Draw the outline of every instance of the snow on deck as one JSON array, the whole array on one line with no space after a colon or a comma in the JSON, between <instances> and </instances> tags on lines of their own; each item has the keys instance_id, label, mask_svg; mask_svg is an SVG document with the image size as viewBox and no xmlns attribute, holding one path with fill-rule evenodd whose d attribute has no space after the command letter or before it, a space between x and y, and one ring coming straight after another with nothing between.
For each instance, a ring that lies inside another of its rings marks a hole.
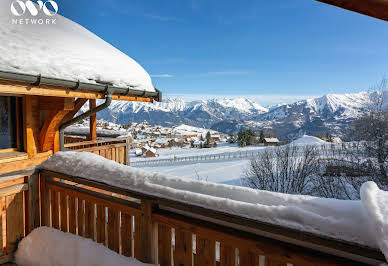
<instances>
[{"instance_id":1,"label":"snow on deck","mask_svg":"<svg viewBox=\"0 0 388 266\"><path fill-rule=\"evenodd\" d=\"M16 6L18 1L6 0L0 0L0 70L35 75L40 74L47 77L92 83L100 82L108 82L119 87L132 87L137 90L153 92L155 91L150 77L146 71L134 60L80 25L66 18L59 15L48 17L41 11L34 18L27 9L23 16L18 17L11 14L11 2ZM36 20L56 19L56 24L31 25L31 20ZM23 19L23 25L12 23L13 19ZM136 41L136 35L132 39ZM25 19L30 23L26 24ZM61 7L59 4L59 12Z\"/></svg>"},{"instance_id":2,"label":"snow on deck","mask_svg":"<svg viewBox=\"0 0 388 266\"><path fill-rule=\"evenodd\" d=\"M69 233L65 233L55 229L47 227L40 227L33 231L21 241L15 254L16 264L20 266L43 265L67 266L71 265L94 266L103 266L107 265L124 266L147 266L152 264L145 264L135 259L122 256L102 245L92 241L93 240L85 238Z\"/></svg>"},{"instance_id":3,"label":"snow on deck","mask_svg":"<svg viewBox=\"0 0 388 266\"><path fill-rule=\"evenodd\" d=\"M388 201L388 192L381 192L372 181L364 184L361 190L361 201L342 200L321 198L303 195L292 195L246 188L178 178L157 173L148 172L122 165L90 153L64 152L58 152L40 166L44 169L95 180L111 185L199 206L249 218L269 223L346 241L381 249L387 257L388 251L386 243L388 237L383 229L387 228L386 223L388 219L388 211L383 204Z\"/></svg>"}]
</instances>

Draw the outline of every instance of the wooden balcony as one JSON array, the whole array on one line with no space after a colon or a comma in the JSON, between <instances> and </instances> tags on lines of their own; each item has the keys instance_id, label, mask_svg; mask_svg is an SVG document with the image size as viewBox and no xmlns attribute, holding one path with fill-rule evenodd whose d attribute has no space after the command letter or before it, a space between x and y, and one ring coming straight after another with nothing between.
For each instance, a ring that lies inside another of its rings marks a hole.
<instances>
[{"instance_id":1,"label":"wooden balcony","mask_svg":"<svg viewBox=\"0 0 388 266\"><path fill-rule=\"evenodd\" d=\"M86 179L44 170L37 172L27 172L16 174L0 182L0 202L2 206L2 215L0 221L3 248L0 252L0 263L11 261L19 240L39 226L48 226L63 231L89 238L125 256L134 257L144 262L159 263L163 266L174 265L251 266L268 265L378 265L385 260L383 254L378 250L295 230L189 204L158 196L125 189Z\"/></svg>"},{"instance_id":2,"label":"wooden balcony","mask_svg":"<svg viewBox=\"0 0 388 266\"><path fill-rule=\"evenodd\" d=\"M130 165L129 152L129 139L120 138L122 139L95 140L89 141L74 142L70 142L65 144L65 148L69 150L80 152L88 152L96 154L108 159L116 162L121 164Z\"/></svg>"}]
</instances>

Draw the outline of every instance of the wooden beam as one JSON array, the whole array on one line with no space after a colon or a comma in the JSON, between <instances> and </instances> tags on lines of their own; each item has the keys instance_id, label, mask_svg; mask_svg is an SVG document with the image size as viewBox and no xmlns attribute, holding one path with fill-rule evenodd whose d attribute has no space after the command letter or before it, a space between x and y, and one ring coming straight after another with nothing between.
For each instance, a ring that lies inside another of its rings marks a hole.
<instances>
[{"instance_id":1,"label":"wooden beam","mask_svg":"<svg viewBox=\"0 0 388 266\"><path fill-rule=\"evenodd\" d=\"M73 110L75 106L75 103L74 98L54 97L39 97L39 109L42 110L62 109L63 110Z\"/></svg>"},{"instance_id":2,"label":"wooden beam","mask_svg":"<svg viewBox=\"0 0 388 266\"><path fill-rule=\"evenodd\" d=\"M90 116L90 136L89 140L94 141L92 140L97 140L96 119L96 114ZM89 102L89 109L91 110L95 108L96 108L96 99L90 99Z\"/></svg>"},{"instance_id":3,"label":"wooden beam","mask_svg":"<svg viewBox=\"0 0 388 266\"><path fill-rule=\"evenodd\" d=\"M40 150L43 151L47 151L52 150L56 152L54 144L57 139L59 142L59 136L56 136L58 130L62 120L67 115L68 111L64 110L61 110L55 109L51 111L50 112L44 123L43 127L40 132L39 138L40 142Z\"/></svg>"},{"instance_id":4,"label":"wooden beam","mask_svg":"<svg viewBox=\"0 0 388 266\"><path fill-rule=\"evenodd\" d=\"M25 83L5 80L0 80L0 93L10 95L32 95L41 96L64 97L75 98L98 99L105 99L105 95L101 93L93 92L85 90L81 90L74 91L67 88L56 86L52 86L42 85L38 87L30 85ZM128 101L153 102L153 97L138 97L133 95L123 96L116 94L114 94L112 98L113 100Z\"/></svg>"},{"instance_id":5,"label":"wooden beam","mask_svg":"<svg viewBox=\"0 0 388 266\"><path fill-rule=\"evenodd\" d=\"M25 96L23 102L24 132L24 148L27 153L29 158L34 157L39 151L39 130L40 122L39 101L39 97L35 96Z\"/></svg>"},{"instance_id":6,"label":"wooden beam","mask_svg":"<svg viewBox=\"0 0 388 266\"><path fill-rule=\"evenodd\" d=\"M321 2L342 8L355 12L383 20L388 21L388 0L316 0Z\"/></svg>"},{"instance_id":7,"label":"wooden beam","mask_svg":"<svg viewBox=\"0 0 388 266\"><path fill-rule=\"evenodd\" d=\"M42 153L35 155L35 157L31 159L6 163L0 164L0 174L4 174L18 171L28 169L40 164L45 161L48 157L52 155L51 151L43 153Z\"/></svg>"},{"instance_id":8,"label":"wooden beam","mask_svg":"<svg viewBox=\"0 0 388 266\"><path fill-rule=\"evenodd\" d=\"M87 101L89 99L81 98L80 98L75 101L75 102L73 110L69 111L67 115L63 119L61 124L66 122L72 119L78 112Z\"/></svg>"}]
</instances>

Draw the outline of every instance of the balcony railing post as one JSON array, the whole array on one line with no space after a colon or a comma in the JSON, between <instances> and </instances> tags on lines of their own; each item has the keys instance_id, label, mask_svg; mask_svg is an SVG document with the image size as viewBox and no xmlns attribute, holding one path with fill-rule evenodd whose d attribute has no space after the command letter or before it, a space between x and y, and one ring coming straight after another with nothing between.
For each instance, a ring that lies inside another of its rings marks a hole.
<instances>
[{"instance_id":1,"label":"balcony railing post","mask_svg":"<svg viewBox=\"0 0 388 266\"><path fill-rule=\"evenodd\" d=\"M29 188L28 192L29 200L28 198L29 206L29 224L28 233L37 228L40 226L40 220L39 199L39 174L40 173L36 172L30 176L29 179Z\"/></svg>"},{"instance_id":2,"label":"balcony railing post","mask_svg":"<svg viewBox=\"0 0 388 266\"><path fill-rule=\"evenodd\" d=\"M141 224L142 246L141 245L142 253L142 261L146 263L157 263L157 259L158 255L157 256L158 246L158 237L157 224L152 221L152 214L153 210L157 209L158 205L154 202L149 200L141 200Z\"/></svg>"},{"instance_id":3,"label":"balcony railing post","mask_svg":"<svg viewBox=\"0 0 388 266\"><path fill-rule=\"evenodd\" d=\"M40 187L41 207L41 225L44 226L50 226L50 192L47 186L46 185L46 176L41 173L40 174Z\"/></svg>"},{"instance_id":4,"label":"balcony railing post","mask_svg":"<svg viewBox=\"0 0 388 266\"><path fill-rule=\"evenodd\" d=\"M129 139L126 139L125 154L125 163L128 167L130 164L130 155L129 157L130 144Z\"/></svg>"}]
</instances>

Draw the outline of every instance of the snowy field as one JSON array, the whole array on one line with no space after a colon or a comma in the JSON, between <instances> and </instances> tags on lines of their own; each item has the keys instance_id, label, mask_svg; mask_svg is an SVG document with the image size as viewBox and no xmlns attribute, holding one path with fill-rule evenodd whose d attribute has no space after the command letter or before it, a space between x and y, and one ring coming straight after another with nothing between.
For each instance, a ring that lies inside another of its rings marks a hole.
<instances>
[{"instance_id":1,"label":"snowy field","mask_svg":"<svg viewBox=\"0 0 388 266\"><path fill-rule=\"evenodd\" d=\"M147 158L147 159L139 157L132 157L130 162L142 161L146 160L147 161L151 160L170 159L184 157L194 156L215 155L221 155L231 153L250 152L254 152L268 148L261 146L254 146L240 147L236 144L223 143L219 143L216 148L201 148L203 149L193 148L189 147L189 146L181 148L177 147L161 149L158 150L158 157L152 158Z\"/></svg>"},{"instance_id":2,"label":"snowy field","mask_svg":"<svg viewBox=\"0 0 388 266\"><path fill-rule=\"evenodd\" d=\"M250 159L244 158L236 158L232 160L216 160L188 162L179 162L171 164L159 165L135 166L136 167L152 172L160 173L189 179L193 179L218 183L242 186L243 185L241 179L249 165ZM158 150L159 157L153 158L131 158L131 162L143 161L178 158L192 156L221 155L233 153L256 152L264 151L266 149L272 149L273 147L254 146L240 147L235 144L221 143L217 148L203 149L189 148L191 147L162 149ZM292 143L295 145L320 145L327 143L315 137L309 136L304 136Z\"/></svg>"},{"instance_id":3,"label":"snowy field","mask_svg":"<svg viewBox=\"0 0 388 266\"><path fill-rule=\"evenodd\" d=\"M248 165L250 159L236 159L232 160L225 160L177 163L163 165L139 166L137 167L148 171L161 173L175 176L183 178L200 180L226 184L241 185L240 179ZM239 147L235 144L221 143L217 148L199 149L187 147L181 148L170 148L158 150L159 157L153 158L131 158L131 162L147 160L155 160L176 158L193 156L220 155L232 153L257 152L269 147L247 146L249 147Z\"/></svg>"},{"instance_id":4,"label":"snowy field","mask_svg":"<svg viewBox=\"0 0 388 266\"><path fill-rule=\"evenodd\" d=\"M147 171L160 173L180 177L180 178L191 179L214 182L218 183L227 184L237 185L241 186L242 184L240 179L248 165L250 160L248 159L241 159L239 160L223 160L203 162L197 162L179 163L173 164L142 167L137 167Z\"/></svg>"}]
</instances>

